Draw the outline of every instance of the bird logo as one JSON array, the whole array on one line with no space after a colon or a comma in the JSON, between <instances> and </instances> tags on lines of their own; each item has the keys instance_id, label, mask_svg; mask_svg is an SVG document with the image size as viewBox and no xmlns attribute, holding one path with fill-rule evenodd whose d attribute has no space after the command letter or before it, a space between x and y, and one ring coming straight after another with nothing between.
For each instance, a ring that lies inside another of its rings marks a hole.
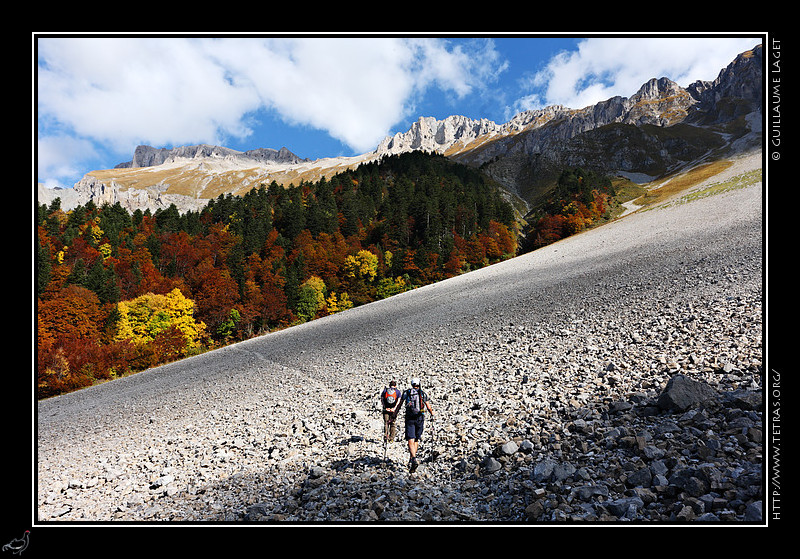
<instances>
[{"instance_id":1,"label":"bird logo","mask_svg":"<svg viewBox=\"0 0 800 559\"><path fill-rule=\"evenodd\" d=\"M3 551L10 551L14 554L20 555L28 546L30 531L26 530L22 538L16 538L11 541L3 546Z\"/></svg>"}]
</instances>

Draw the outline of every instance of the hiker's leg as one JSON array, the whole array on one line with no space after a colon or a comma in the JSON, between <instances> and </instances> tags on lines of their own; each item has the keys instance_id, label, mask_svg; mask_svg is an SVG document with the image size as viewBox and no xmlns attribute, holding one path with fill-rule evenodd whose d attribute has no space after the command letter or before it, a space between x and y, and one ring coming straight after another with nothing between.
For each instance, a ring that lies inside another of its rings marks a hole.
<instances>
[{"instance_id":1,"label":"hiker's leg","mask_svg":"<svg viewBox=\"0 0 800 559\"><path fill-rule=\"evenodd\" d=\"M395 416L391 412L386 414L386 421L388 425L386 429L388 437L389 442L394 440L397 433L397 429L395 425Z\"/></svg>"},{"instance_id":2,"label":"hiker's leg","mask_svg":"<svg viewBox=\"0 0 800 559\"><path fill-rule=\"evenodd\" d=\"M391 433L393 430L393 425L391 422L391 414L385 410L383 411L384 425L384 440L391 440Z\"/></svg>"},{"instance_id":3,"label":"hiker's leg","mask_svg":"<svg viewBox=\"0 0 800 559\"><path fill-rule=\"evenodd\" d=\"M418 433L417 432L417 425L416 421L412 420L406 420L406 438L408 442L408 448L411 459L415 458L417 450Z\"/></svg>"}]
</instances>

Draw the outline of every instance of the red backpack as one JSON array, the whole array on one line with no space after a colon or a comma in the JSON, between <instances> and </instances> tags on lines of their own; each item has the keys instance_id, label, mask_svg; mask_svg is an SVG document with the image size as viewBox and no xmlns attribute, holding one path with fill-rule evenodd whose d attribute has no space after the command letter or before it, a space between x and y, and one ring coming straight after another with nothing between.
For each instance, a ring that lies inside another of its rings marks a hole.
<instances>
[{"instance_id":1,"label":"red backpack","mask_svg":"<svg viewBox=\"0 0 800 559\"><path fill-rule=\"evenodd\" d=\"M382 397L384 406L388 408L393 407L397 403L400 393L398 389L394 387L389 387L384 389Z\"/></svg>"}]
</instances>

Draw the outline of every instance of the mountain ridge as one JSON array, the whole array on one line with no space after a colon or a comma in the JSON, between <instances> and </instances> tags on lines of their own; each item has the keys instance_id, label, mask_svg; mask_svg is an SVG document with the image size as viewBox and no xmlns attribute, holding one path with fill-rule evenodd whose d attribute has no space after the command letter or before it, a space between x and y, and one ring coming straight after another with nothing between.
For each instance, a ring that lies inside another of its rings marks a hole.
<instances>
[{"instance_id":1,"label":"mountain ridge","mask_svg":"<svg viewBox=\"0 0 800 559\"><path fill-rule=\"evenodd\" d=\"M119 164L114 168L127 168L156 166L180 158L194 159L211 157L244 162L257 161L267 163L279 163L296 164L307 161L294 154L285 147L278 150L270 148L259 148L242 152L219 146L204 144L190 146L183 146L171 149L163 148L155 148L151 146L143 145L137 146L131 161Z\"/></svg>"},{"instance_id":2,"label":"mountain ridge","mask_svg":"<svg viewBox=\"0 0 800 559\"><path fill-rule=\"evenodd\" d=\"M698 80L685 89L666 77L648 79L632 97L617 96L577 110L558 105L520 112L505 124L453 114L441 120L422 116L406 131L383 139L374 151L351 157L303 159L284 147L279 150L261 148L240 152L228 148L203 144L169 149L138 146L131 161L117 165L114 169L90 171L71 190L46 189L39 184L38 201L45 204L59 196L65 209L91 200L96 204L119 203L128 210L165 209L174 203L181 212L198 209L221 194L241 195L259 184L275 182L283 185L316 180L392 154L419 149L442 154L460 163L481 168L512 194L528 202L542 195L559 169L568 166L602 166L601 171L611 173L637 173L656 176L697 159L701 154L728 148L737 151L760 141L760 118L751 118L737 124L745 115L760 114L762 99L762 45L740 54L711 81ZM666 137L665 132L677 125L691 127L691 136L685 128L682 138ZM598 145L605 143L614 146L598 154Z\"/></svg>"}]
</instances>

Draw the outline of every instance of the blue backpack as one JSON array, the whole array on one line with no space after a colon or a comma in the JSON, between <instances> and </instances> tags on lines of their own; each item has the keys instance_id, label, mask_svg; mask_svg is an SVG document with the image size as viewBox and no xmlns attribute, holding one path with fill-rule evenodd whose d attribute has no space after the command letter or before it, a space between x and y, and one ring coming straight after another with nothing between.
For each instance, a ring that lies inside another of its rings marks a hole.
<instances>
[{"instance_id":1,"label":"blue backpack","mask_svg":"<svg viewBox=\"0 0 800 559\"><path fill-rule=\"evenodd\" d=\"M406 412L415 415L420 414L423 410L424 395L421 389L412 388L407 390L406 407Z\"/></svg>"}]
</instances>

